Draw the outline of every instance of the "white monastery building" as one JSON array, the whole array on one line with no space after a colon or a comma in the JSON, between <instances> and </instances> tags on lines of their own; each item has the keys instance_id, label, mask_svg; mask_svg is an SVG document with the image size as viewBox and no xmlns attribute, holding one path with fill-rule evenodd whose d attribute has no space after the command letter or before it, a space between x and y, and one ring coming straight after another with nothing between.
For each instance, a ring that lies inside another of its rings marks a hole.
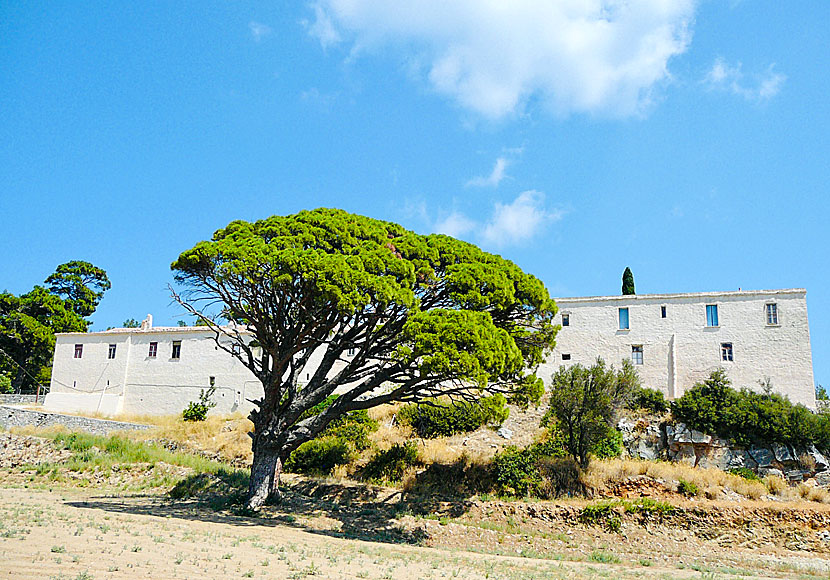
<instances>
[{"instance_id":1,"label":"white monastery building","mask_svg":"<svg viewBox=\"0 0 830 580\"><path fill-rule=\"evenodd\" d=\"M770 380L774 390L810 408L816 408L805 289L779 290L568 298L557 299L559 331L556 347L538 373L546 382L561 365L591 365L599 357L618 367L623 358L632 360L644 386L660 390L673 400L717 368L724 368L735 387L761 388L759 381ZM109 415L178 414L208 387L215 386L216 413L250 412L250 400L262 397L262 385L236 358L216 345L214 332L206 327L153 327L151 315L137 328L120 328L90 333L57 334L50 391L44 403L49 410L98 412Z\"/></svg>"},{"instance_id":2,"label":"white monastery building","mask_svg":"<svg viewBox=\"0 0 830 580\"><path fill-rule=\"evenodd\" d=\"M805 289L776 290L565 298L556 299L559 310L557 321L562 327L557 336L555 348L539 375L546 379L562 365L581 364L588 367L599 357L618 367L623 359L631 360L641 379L643 386L660 390L670 399L677 398L716 369L723 367L735 388L761 389L760 381L770 380L774 391L788 396L791 401L815 409L815 394Z\"/></svg>"},{"instance_id":3,"label":"white monastery building","mask_svg":"<svg viewBox=\"0 0 830 580\"><path fill-rule=\"evenodd\" d=\"M229 353L219 348L214 339L215 333L207 327L152 327L152 317L148 315L139 328L117 328L101 332L57 334L50 389L43 405L47 410L99 412L108 415L128 414L139 415L180 414L190 401L197 401L202 390L215 385L213 400L217 404L214 412L227 414L238 411L248 413L252 406L247 400L260 398L263 393L261 384L248 369Z\"/></svg>"}]
</instances>

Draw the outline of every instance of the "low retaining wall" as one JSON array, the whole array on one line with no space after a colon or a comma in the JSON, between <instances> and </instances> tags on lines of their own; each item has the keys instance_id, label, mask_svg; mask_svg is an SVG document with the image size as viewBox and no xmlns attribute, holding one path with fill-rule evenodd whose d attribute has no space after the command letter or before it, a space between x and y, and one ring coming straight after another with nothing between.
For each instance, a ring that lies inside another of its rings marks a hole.
<instances>
[{"instance_id":1,"label":"low retaining wall","mask_svg":"<svg viewBox=\"0 0 830 580\"><path fill-rule=\"evenodd\" d=\"M39 396L32 394L4 394L0 395L0 405L5 404L42 404L45 397L45 393Z\"/></svg>"},{"instance_id":2,"label":"low retaining wall","mask_svg":"<svg viewBox=\"0 0 830 580\"><path fill-rule=\"evenodd\" d=\"M0 427L7 429L17 426L33 426L38 427L63 426L72 431L83 431L98 435L107 435L115 431L132 430L141 430L150 429L149 425L99 419L43 412L0 405Z\"/></svg>"}]
</instances>

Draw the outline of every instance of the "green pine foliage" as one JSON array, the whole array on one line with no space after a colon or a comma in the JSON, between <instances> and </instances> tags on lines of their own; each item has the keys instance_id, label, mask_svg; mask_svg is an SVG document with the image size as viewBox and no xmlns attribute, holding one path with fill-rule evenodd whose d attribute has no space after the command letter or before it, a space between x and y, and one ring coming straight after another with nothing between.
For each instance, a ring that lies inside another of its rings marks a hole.
<instances>
[{"instance_id":1,"label":"green pine foliage","mask_svg":"<svg viewBox=\"0 0 830 580\"><path fill-rule=\"evenodd\" d=\"M403 424L411 426L421 438L433 438L449 436L456 434L472 432L485 425L499 426L509 417L509 410L506 405L507 401L503 395L496 394L489 397L483 397L476 402L458 401L452 401L448 399L431 399L419 404L408 404L401 408L397 416L399 421Z\"/></svg>"},{"instance_id":2,"label":"green pine foliage","mask_svg":"<svg viewBox=\"0 0 830 580\"><path fill-rule=\"evenodd\" d=\"M813 444L822 449L830 449L830 415L821 413L815 414L802 405L792 403L787 398L777 394L758 393L745 389L735 390L722 368L712 372L709 378L693 387L671 405L674 417L694 429L734 440L738 444L747 446L753 443L782 443L801 447Z\"/></svg>"},{"instance_id":3,"label":"green pine foliage","mask_svg":"<svg viewBox=\"0 0 830 580\"><path fill-rule=\"evenodd\" d=\"M669 404L662 392L656 389L642 387L635 390L627 406L630 409L642 409L653 413L662 414L667 412L669 408Z\"/></svg>"},{"instance_id":4,"label":"green pine foliage","mask_svg":"<svg viewBox=\"0 0 830 580\"><path fill-rule=\"evenodd\" d=\"M544 440L522 448L515 446L507 446L493 458L493 466L498 492L503 495L523 497L527 496L538 497L543 496L547 487L545 474L551 475L552 470L551 460L564 458L567 454L564 447L561 435L555 428L551 428Z\"/></svg>"}]
</instances>

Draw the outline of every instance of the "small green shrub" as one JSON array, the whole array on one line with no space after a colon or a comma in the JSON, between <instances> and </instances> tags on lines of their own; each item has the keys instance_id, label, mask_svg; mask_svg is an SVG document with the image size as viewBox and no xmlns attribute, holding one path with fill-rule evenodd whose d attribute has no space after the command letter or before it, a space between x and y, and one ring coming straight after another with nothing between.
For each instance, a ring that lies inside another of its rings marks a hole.
<instances>
[{"instance_id":1,"label":"small green shrub","mask_svg":"<svg viewBox=\"0 0 830 580\"><path fill-rule=\"evenodd\" d=\"M753 481L762 481L762 478L758 476L755 472L750 469L745 467L735 468L728 470L728 472L734 475L736 475L748 480Z\"/></svg>"},{"instance_id":2,"label":"small green shrub","mask_svg":"<svg viewBox=\"0 0 830 580\"><path fill-rule=\"evenodd\" d=\"M627 406L631 409L641 409L649 411L653 413L663 414L669 409L669 405L663 393L659 390L642 387L635 391Z\"/></svg>"},{"instance_id":3,"label":"small green shrub","mask_svg":"<svg viewBox=\"0 0 830 580\"><path fill-rule=\"evenodd\" d=\"M623 446L623 437L621 432L616 429L609 429L607 434L594 445L592 452L594 456L601 459L608 458L617 458L622 454Z\"/></svg>"},{"instance_id":4,"label":"small green shrub","mask_svg":"<svg viewBox=\"0 0 830 580\"><path fill-rule=\"evenodd\" d=\"M11 394L14 390L12 386L11 379L6 375L0 372L0 394Z\"/></svg>"},{"instance_id":5,"label":"small green shrub","mask_svg":"<svg viewBox=\"0 0 830 580\"><path fill-rule=\"evenodd\" d=\"M417 463L417 444L413 441L408 441L403 443L395 444L387 451L380 451L376 453L362 471L362 475L365 479L386 482L396 482L402 479L406 471Z\"/></svg>"},{"instance_id":6,"label":"small green shrub","mask_svg":"<svg viewBox=\"0 0 830 580\"><path fill-rule=\"evenodd\" d=\"M289 457L285 464L285 471L297 473L325 475L331 473L335 466L347 464L353 459L353 450L346 439L334 436L325 436L302 443Z\"/></svg>"},{"instance_id":7,"label":"small green shrub","mask_svg":"<svg viewBox=\"0 0 830 580\"><path fill-rule=\"evenodd\" d=\"M680 479L678 484L677 491L681 494L687 496L696 496L700 494L700 489L695 483Z\"/></svg>"},{"instance_id":8,"label":"small green shrub","mask_svg":"<svg viewBox=\"0 0 830 580\"><path fill-rule=\"evenodd\" d=\"M182 416L185 421L202 421L206 420L207 415L210 409L216 406L216 402L211 399L215 391L215 386L212 386L206 390L203 389L200 391L199 402L195 402L191 401L183 411Z\"/></svg>"},{"instance_id":9,"label":"small green shrub","mask_svg":"<svg viewBox=\"0 0 830 580\"><path fill-rule=\"evenodd\" d=\"M552 482L545 479L545 473L549 479L555 465L550 460L564 457L566 454L560 438L557 431L553 435L543 442L533 444L523 448L508 446L493 458L493 464L497 486L501 494L517 496L538 496L554 492L563 486L570 487L561 482Z\"/></svg>"},{"instance_id":10,"label":"small green shrub","mask_svg":"<svg viewBox=\"0 0 830 580\"><path fill-rule=\"evenodd\" d=\"M433 438L449 436L456 434L472 432L484 425L501 425L507 418L509 413L504 396L497 394L490 397L484 397L475 402L468 402L462 401L454 402L442 399L432 399L419 404L409 404L401 408L397 416L400 422L411 426L421 438Z\"/></svg>"}]
</instances>

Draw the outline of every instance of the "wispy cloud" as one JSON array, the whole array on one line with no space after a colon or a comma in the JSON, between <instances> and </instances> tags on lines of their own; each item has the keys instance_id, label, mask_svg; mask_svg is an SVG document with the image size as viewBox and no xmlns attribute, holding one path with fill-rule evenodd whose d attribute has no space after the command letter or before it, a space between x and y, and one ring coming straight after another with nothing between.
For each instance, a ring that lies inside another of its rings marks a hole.
<instances>
[{"instance_id":1,"label":"wispy cloud","mask_svg":"<svg viewBox=\"0 0 830 580\"><path fill-rule=\"evenodd\" d=\"M313 5L314 21L306 29L325 47L348 41L349 58L371 53L383 54L396 50L411 69L434 89L468 109L492 119L519 114L530 100L557 114L585 113L616 116L638 115L649 107L655 87L669 79L668 62L689 48L696 0L629 0L625 2L541 2L537 0L516 0L509 2L482 2L478 0L424 0L417 2L379 2L375 0L318 0Z\"/></svg>"},{"instance_id":2,"label":"wispy cloud","mask_svg":"<svg viewBox=\"0 0 830 580\"><path fill-rule=\"evenodd\" d=\"M457 238L461 238L465 236L476 228L478 224L473 220L459 212L455 211L443 219L438 221L433 228L435 232L445 234Z\"/></svg>"},{"instance_id":3,"label":"wispy cloud","mask_svg":"<svg viewBox=\"0 0 830 580\"><path fill-rule=\"evenodd\" d=\"M313 22L303 21L310 35L318 39L324 49L341 41L341 37L334 25L330 16L320 3L313 4L314 16Z\"/></svg>"},{"instance_id":4,"label":"wispy cloud","mask_svg":"<svg viewBox=\"0 0 830 580\"><path fill-rule=\"evenodd\" d=\"M470 179L466 184L467 187L496 187L499 185L506 175L505 171L509 163L507 159L503 157L498 157L491 172L488 176L480 176Z\"/></svg>"},{"instance_id":5,"label":"wispy cloud","mask_svg":"<svg viewBox=\"0 0 830 580\"><path fill-rule=\"evenodd\" d=\"M264 24L255 21L251 21L248 26L253 38L255 42L259 42L265 37L272 33L272 29L268 26Z\"/></svg>"},{"instance_id":6,"label":"wispy cloud","mask_svg":"<svg viewBox=\"0 0 830 580\"><path fill-rule=\"evenodd\" d=\"M711 90L726 91L744 98L749 101L761 102L768 101L779 93L787 77L781 73L777 73L772 63L763 73L752 75L747 78L742 69L742 62L731 66L724 59L719 57L715 61L705 76L703 82Z\"/></svg>"},{"instance_id":7,"label":"wispy cloud","mask_svg":"<svg viewBox=\"0 0 830 580\"><path fill-rule=\"evenodd\" d=\"M433 231L459 238L469 238L480 242L484 245L499 248L524 244L536 237L550 224L561 219L564 214L562 210L553 210L546 207L544 193L534 190L528 190L520 194L510 203L495 202L488 218L479 222L459 211L454 211L433 225Z\"/></svg>"}]
</instances>

